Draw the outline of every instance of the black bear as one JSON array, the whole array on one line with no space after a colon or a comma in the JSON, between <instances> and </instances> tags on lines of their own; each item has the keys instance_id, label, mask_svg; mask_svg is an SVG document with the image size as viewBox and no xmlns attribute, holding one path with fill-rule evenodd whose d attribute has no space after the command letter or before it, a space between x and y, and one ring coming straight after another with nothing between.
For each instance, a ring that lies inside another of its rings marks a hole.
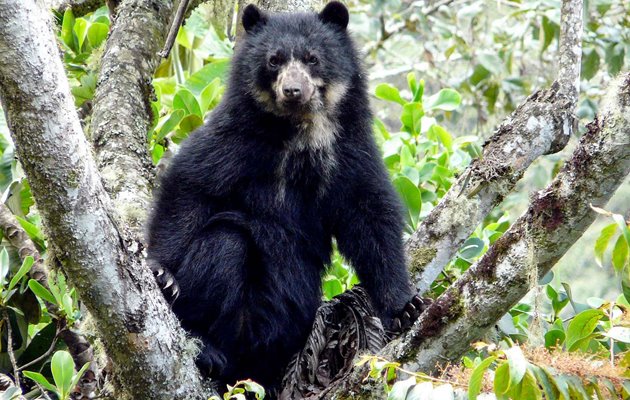
<instances>
[{"instance_id":1,"label":"black bear","mask_svg":"<svg viewBox=\"0 0 630 400\"><path fill-rule=\"evenodd\" d=\"M250 377L270 389L276 387L291 356L302 348L321 300L321 276L331 256L333 237L341 253L351 262L387 328L397 328L417 316L402 247L402 222L400 205L372 136L372 118L369 108L365 73L347 29L349 15L345 5L332 1L319 13L267 14L251 4L244 10L242 20L245 31L234 54L226 94L205 125L189 136L163 175L149 226L149 259L160 284L179 295L172 308L186 329L203 340L204 346L197 363L213 377L226 384Z\"/></svg>"}]
</instances>

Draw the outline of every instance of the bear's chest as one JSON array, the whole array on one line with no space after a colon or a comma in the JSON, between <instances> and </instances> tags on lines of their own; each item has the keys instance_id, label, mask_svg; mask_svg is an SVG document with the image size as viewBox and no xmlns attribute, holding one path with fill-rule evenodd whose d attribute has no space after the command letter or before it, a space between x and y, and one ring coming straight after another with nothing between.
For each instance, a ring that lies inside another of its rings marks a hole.
<instances>
[{"instance_id":1,"label":"bear's chest","mask_svg":"<svg viewBox=\"0 0 630 400\"><path fill-rule=\"evenodd\" d=\"M309 122L297 127L297 133L284 147L277 157L277 164L274 172L276 185L277 200L280 202L284 201L289 191L296 191L311 197L320 198L329 187L329 184L337 166L336 144L338 132L337 124L332 119L319 115Z\"/></svg>"}]
</instances>

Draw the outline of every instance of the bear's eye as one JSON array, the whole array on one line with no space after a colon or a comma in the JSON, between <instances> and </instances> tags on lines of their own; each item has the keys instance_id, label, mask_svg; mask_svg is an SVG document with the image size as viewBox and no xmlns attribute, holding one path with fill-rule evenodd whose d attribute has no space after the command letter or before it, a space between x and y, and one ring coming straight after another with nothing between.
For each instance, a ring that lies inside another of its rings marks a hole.
<instances>
[{"instance_id":1,"label":"bear's eye","mask_svg":"<svg viewBox=\"0 0 630 400\"><path fill-rule=\"evenodd\" d=\"M307 59L308 64L313 65L314 65L318 64L319 60L318 59L315 55L310 55Z\"/></svg>"},{"instance_id":2,"label":"bear's eye","mask_svg":"<svg viewBox=\"0 0 630 400\"><path fill-rule=\"evenodd\" d=\"M279 58L276 56L271 56L268 61L269 66L274 67L274 68L278 66L280 62Z\"/></svg>"}]
</instances>

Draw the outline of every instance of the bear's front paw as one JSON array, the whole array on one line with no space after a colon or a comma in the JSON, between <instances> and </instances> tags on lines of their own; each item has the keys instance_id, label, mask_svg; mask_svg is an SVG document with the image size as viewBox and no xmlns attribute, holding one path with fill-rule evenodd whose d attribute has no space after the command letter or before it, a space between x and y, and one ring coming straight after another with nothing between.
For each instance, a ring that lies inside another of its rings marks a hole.
<instances>
[{"instance_id":1,"label":"bear's front paw","mask_svg":"<svg viewBox=\"0 0 630 400\"><path fill-rule=\"evenodd\" d=\"M177 283L173 274L167 269L160 266L156 263L151 263L150 266L157 283L164 296L169 303L173 303L178 297L180 293L179 285Z\"/></svg>"},{"instance_id":2,"label":"bear's front paw","mask_svg":"<svg viewBox=\"0 0 630 400\"><path fill-rule=\"evenodd\" d=\"M404 307L399 315L392 320L392 328L390 334L396 336L409 329L418 318L423 311L427 309L432 302L431 298L422 298L416 294Z\"/></svg>"}]
</instances>

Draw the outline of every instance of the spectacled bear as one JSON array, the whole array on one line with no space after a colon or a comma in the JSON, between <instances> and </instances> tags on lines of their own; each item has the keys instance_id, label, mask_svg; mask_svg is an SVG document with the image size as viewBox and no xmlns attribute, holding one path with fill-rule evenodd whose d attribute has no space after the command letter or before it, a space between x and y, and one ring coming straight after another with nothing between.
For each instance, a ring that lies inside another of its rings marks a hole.
<instances>
[{"instance_id":1,"label":"spectacled bear","mask_svg":"<svg viewBox=\"0 0 630 400\"><path fill-rule=\"evenodd\" d=\"M277 386L287 362L304 345L322 298L321 276L330 260L333 237L341 253L351 262L387 328L396 328L418 314L403 255L401 207L372 136L372 118L369 107L365 73L347 29L349 11L340 2L331 2L319 13L267 14L251 4L244 10L242 20L245 32L235 51L225 95L205 125L189 136L163 175L149 224L149 260L164 291L177 296L172 308L186 329L203 341L204 346L197 363L219 382L230 383L249 377L270 389Z\"/></svg>"}]
</instances>

